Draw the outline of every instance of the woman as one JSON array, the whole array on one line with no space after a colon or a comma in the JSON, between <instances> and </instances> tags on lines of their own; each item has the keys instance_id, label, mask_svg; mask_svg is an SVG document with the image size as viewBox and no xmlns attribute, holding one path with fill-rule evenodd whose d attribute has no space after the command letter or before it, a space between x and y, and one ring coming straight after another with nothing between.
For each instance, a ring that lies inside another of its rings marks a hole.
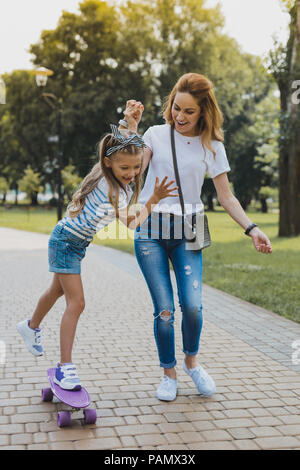
<instances>
[{"instance_id":1,"label":"woman","mask_svg":"<svg viewBox=\"0 0 300 470\"><path fill-rule=\"evenodd\" d=\"M194 73L183 74L176 84L164 104L163 115L167 124L149 127L143 137L148 147L144 151L143 172L149 164L147 177L139 201L142 205L152 190L156 176L166 175L175 180L174 174L170 135L170 126L174 126L175 142L180 179L187 214L196 205L202 204L200 196L203 182L206 172L213 180L219 202L233 219L244 229L246 234L250 236L257 251L261 253L271 253L272 249L269 239L248 217L230 189L227 173L230 169L224 148L222 126L223 118L215 97L212 84L205 76ZM157 390L157 397L162 400L171 401L175 399L177 391L175 347L174 336L174 303L169 266L169 258L172 263L176 277L179 301L182 312L182 333L184 358L183 369L193 380L200 394L210 397L216 390L214 381L197 361L197 356L202 326L202 304L201 300L202 272L202 250L196 251L187 249L186 240L184 234L178 239L178 225L183 225L182 213L178 198L166 198L154 208L151 217L135 232L135 248L137 260L147 283L154 306L154 332L160 363L164 370L164 376ZM127 102L125 121L120 121L120 129L127 126L135 133L144 107L140 103L132 100Z\"/></svg>"}]
</instances>

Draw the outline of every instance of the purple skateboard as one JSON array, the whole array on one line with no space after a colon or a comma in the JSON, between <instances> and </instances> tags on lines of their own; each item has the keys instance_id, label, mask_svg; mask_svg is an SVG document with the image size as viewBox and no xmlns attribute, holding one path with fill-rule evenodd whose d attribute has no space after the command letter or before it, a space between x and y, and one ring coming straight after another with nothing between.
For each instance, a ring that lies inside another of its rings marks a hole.
<instances>
[{"instance_id":1,"label":"purple skateboard","mask_svg":"<svg viewBox=\"0 0 300 470\"><path fill-rule=\"evenodd\" d=\"M50 385L51 388L42 388L42 401L52 401L54 395L62 402L72 408L71 411L59 411L57 417L57 423L59 427L63 427L71 425L71 413L83 409L84 419L84 424L95 424L97 419L96 409L86 409L89 405L91 401L88 392L83 387L78 391L71 391L65 390L60 387L53 381L55 373L55 368L50 368L47 372Z\"/></svg>"}]
</instances>

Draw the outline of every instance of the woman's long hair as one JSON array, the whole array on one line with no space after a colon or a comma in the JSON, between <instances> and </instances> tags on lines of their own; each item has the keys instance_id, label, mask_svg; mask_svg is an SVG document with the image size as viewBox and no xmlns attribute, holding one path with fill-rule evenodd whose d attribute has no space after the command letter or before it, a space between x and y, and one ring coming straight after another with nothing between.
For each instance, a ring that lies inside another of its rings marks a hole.
<instances>
[{"instance_id":1,"label":"woman's long hair","mask_svg":"<svg viewBox=\"0 0 300 470\"><path fill-rule=\"evenodd\" d=\"M172 107L177 92L188 93L192 95L199 105L201 114L198 123L199 134L201 137L203 148L207 147L215 156L211 143L212 140L224 141L224 136L222 128L223 120L223 116L216 99L213 89L213 85L211 81L203 75L195 73L187 73L180 77L170 93L165 99L162 108L163 115L168 124L173 125L174 123L172 116Z\"/></svg>"},{"instance_id":2,"label":"woman's long hair","mask_svg":"<svg viewBox=\"0 0 300 470\"><path fill-rule=\"evenodd\" d=\"M97 145L97 153L98 161L81 183L79 189L73 194L72 199L67 208L67 214L72 218L76 217L83 207L85 203L86 197L98 184L101 178L105 177L108 185L108 197L109 201L118 215L118 208L120 189L123 189L121 185L114 175L111 168L106 166L104 163L104 159L107 151L110 147L118 145L119 143L114 137L112 133L105 135ZM117 157L120 153L128 155L134 155L141 154L144 150L134 145L129 145L108 157L112 160ZM134 192L130 204L136 204L141 190L142 182L141 170L134 179Z\"/></svg>"}]
</instances>

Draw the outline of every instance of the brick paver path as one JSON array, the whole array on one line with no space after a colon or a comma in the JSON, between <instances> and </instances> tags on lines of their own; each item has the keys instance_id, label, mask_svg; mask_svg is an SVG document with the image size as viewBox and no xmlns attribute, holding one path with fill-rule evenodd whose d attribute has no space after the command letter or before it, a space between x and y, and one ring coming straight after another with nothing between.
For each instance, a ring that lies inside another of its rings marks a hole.
<instances>
[{"instance_id":1,"label":"brick paver path","mask_svg":"<svg viewBox=\"0 0 300 470\"><path fill-rule=\"evenodd\" d=\"M198 395L191 380L182 370L180 319L181 314L176 300L176 345L179 394L173 403L160 402L155 396L162 372L159 366L152 330L152 302L134 257L123 253L93 245L89 247L82 268L83 281L85 286L86 308L80 319L74 347L73 359L97 409L98 420L95 425L84 426L81 419L75 415L71 428L58 428L56 422L57 410L62 408L62 404L41 402L41 388L48 386L46 370L58 362L59 324L65 303L62 297L43 322L43 340L45 355L40 358L33 357L26 349L15 328L16 323L30 315L40 295L48 285L52 277L47 268L47 235L35 234L0 227L1 286L0 309L0 449L170 449L174 450L221 449L300 449L300 366L292 363L292 354L298 358L294 342L300 339L300 325L205 285L203 289L204 322L199 359L216 380L217 392L212 398L204 398Z\"/></svg>"}]
</instances>

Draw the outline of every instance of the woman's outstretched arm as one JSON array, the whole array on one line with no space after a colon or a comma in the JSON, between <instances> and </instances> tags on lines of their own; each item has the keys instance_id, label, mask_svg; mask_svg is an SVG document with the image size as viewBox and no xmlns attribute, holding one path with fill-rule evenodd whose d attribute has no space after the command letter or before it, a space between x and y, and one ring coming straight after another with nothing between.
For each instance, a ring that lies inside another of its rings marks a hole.
<instances>
[{"instance_id":1,"label":"woman's outstretched arm","mask_svg":"<svg viewBox=\"0 0 300 470\"><path fill-rule=\"evenodd\" d=\"M229 215L245 230L252 224L252 221L250 220L241 206L237 198L232 194L228 180L227 173L222 173L214 178L213 181L216 189L219 202ZM269 239L258 227L254 227L250 232L249 235L252 239L254 246L258 252L265 253L272 253L272 247Z\"/></svg>"}]
</instances>

